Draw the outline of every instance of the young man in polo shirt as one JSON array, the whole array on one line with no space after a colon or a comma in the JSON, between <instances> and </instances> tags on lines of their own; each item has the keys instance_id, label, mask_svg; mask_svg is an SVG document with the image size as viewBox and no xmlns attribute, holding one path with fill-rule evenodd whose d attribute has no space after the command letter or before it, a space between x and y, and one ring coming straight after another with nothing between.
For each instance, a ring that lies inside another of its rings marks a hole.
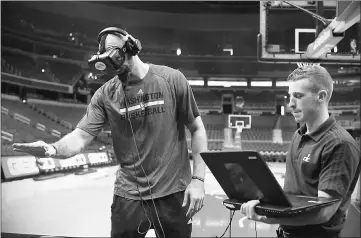
<instances>
[{"instance_id":1,"label":"young man in polo shirt","mask_svg":"<svg viewBox=\"0 0 361 238\"><path fill-rule=\"evenodd\" d=\"M306 237L329 238L339 237L345 223L347 210L350 205L350 199L355 187L360 171L360 152L359 147L351 135L337 123L335 119L328 111L328 104L333 92L333 81L327 70L320 66L313 65L296 69L287 77L290 83L289 88L290 101L289 105L292 110L296 122L302 125L293 135L286 161L286 171L284 188L285 192L299 195L341 198L340 202L316 212L303 213L293 217L281 218L271 218L257 215L254 208L259 202L258 200L250 201L242 205L241 212L250 219L270 224L281 224L277 233L279 237Z\"/></svg>"}]
</instances>

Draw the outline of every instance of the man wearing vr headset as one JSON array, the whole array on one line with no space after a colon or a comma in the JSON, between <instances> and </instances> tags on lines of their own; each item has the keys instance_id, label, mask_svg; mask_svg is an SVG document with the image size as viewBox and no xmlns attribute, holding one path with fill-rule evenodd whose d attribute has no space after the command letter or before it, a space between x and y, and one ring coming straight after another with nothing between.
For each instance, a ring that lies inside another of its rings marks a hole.
<instances>
[{"instance_id":1,"label":"man wearing vr headset","mask_svg":"<svg viewBox=\"0 0 361 238\"><path fill-rule=\"evenodd\" d=\"M112 237L143 237L150 227L154 228L158 237L191 237L191 219L203 206L205 165L199 153L207 150L207 142L206 133L191 88L183 74L179 71L169 67L143 63L137 55L141 49L140 42L121 29L112 27L103 30L98 36L99 52L89 60L89 66L101 73L114 75L114 77L98 89L93 96L84 116L78 124L76 129L57 142L50 144L40 141L13 145L14 151L25 152L37 157L68 158L81 152L102 129L106 122L110 123L115 154L120 164L116 177L113 201L111 208ZM190 166L185 131L185 125L191 131L192 140L193 174Z\"/></svg>"}]
</instances>

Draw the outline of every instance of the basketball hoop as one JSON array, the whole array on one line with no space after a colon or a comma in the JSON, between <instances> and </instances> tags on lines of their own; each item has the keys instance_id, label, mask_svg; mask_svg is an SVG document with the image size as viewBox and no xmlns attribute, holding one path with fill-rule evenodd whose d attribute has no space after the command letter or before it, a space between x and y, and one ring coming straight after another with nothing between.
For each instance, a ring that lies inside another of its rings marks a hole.
<instances>
[{"instance_id":1,"label":"basketball hoop","mask_svg":"<svg viewBox=\"0 0 361 238\"><path fill-rule=\"evenodd\" d=\"M239 150L242 148L241 141L241 135L244 129L251 129L251 120L252 116L250 115L235 114L232 114L228 115L228 128L224 128L224 142L223 147L226 148L230 148Z\"/></svg>"},{"instance_id":2,"label":"basketball hoop","mask_svg":"<svg viewBox=\"0 0 361 238\"><path fill-rule=\"evenodd\" d=\"M297 66L300 68L307 67L307 66L311 66L315 65L320 66L320 63L316 63L306 62L297 62Z\"/></svg>"}]
</instances>

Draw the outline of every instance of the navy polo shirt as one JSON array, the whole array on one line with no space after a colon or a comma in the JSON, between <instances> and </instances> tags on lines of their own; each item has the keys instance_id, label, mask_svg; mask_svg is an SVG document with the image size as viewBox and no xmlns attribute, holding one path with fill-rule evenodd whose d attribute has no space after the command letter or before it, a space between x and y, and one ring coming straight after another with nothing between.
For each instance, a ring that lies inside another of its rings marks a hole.
<instances>
[{"instance_id":1,"label":"navy polo shirt","mask_svg":"<svg viewBox=\"0 0 361 238\"><path fill-rule=\"evenodd\" d=\"M331 219L324 224L299 227L282 226L285 230L296 229L316 228L317 230L334 231L340 231L343 227L346 216L346 210L349 208L351 195L355 187L360 171L360 150L354 138L341 126L336 121L332 115L312 133L306 134L307 128L305 124L296 131L293 136L286 160L286 169L284 190L287 193L310 196L318 196L318 190L331 194L335 194L342 199L341 204L337 211Z\"/></svg>"}]
</instances>

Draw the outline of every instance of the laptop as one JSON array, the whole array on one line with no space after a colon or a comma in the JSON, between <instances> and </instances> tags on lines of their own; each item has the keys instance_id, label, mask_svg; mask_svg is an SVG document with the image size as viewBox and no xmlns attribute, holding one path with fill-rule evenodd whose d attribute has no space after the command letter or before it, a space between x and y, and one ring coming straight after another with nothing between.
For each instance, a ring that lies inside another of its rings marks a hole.
<instances>
[{"instance_id":1,"label":"laptop","mask_svg":"<svg viewBox=\"0 0 361 238\"><path fill-rule=\"evenodd\" d=\"M290 216L298 213L305 212L326 207L336 203L340 199L314 197L290 194L286 194L281 187L267 164L262 158L258 152L254 151L214 151L210 152L203 152L201 155L206 164L228 197L229 199L224 200L223 204L227 207L234 210L239 210L242 204L251 200L260 200L260 202L255 208L256 214L271 217Z\"/></svg>"}]
</instances>

